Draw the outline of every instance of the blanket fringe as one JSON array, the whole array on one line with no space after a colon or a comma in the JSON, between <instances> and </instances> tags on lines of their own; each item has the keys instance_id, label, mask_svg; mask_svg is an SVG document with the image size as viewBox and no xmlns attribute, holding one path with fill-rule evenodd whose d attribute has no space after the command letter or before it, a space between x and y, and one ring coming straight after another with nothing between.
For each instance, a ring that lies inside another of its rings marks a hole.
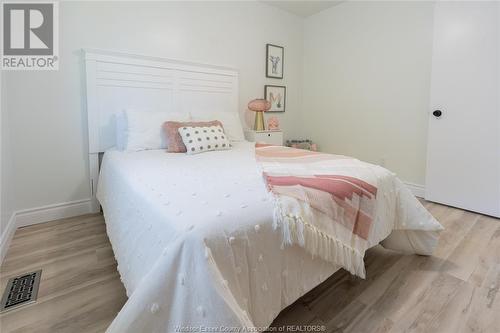
<instances>
[{"instance_id":1,"label":"blanket fringe","mask_svg":"<svg viewBox=\"0 0 500 333\"><path fill-rule=\"evenodd\" d=\"M304 248L314 257L318 256L324 260L341 266L352 274L356 275L364 279L366 275L363 256L359 251L322 232L304 220L301 216L284 213L278 198L275 204L273 226L275 230L281 227L282 233L282 247L297 244Z\"/></svg>"}]
</instances>

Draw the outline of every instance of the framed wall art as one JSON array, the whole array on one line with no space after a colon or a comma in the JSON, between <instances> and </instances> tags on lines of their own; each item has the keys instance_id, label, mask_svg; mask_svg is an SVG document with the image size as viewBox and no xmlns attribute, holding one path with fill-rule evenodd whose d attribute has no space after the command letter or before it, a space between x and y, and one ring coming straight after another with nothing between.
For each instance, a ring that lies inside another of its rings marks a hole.
<instances>
[{"instance_id":1,"label":"framed wall art","mask_svg":"<svg viewBox=\"0 0 500 333\"><path fill-rule=\"evenodd\" d=\"M271 44L266 44L266 77L271 78L283 79L284 49L283 47Z\"/></svg>"},{"instance_id":2,"label":"framed wall art","mask_svg":"<svg viewBox=\"0 0 500 333\"><path fill-rule=\"evenodd\" d=\"M265 99L271 103L271 108L266 112L285 112L286 96L286 87L284 86L269 85L265 85L265 89L264 93Z\"/></svg>"}]
</instances>

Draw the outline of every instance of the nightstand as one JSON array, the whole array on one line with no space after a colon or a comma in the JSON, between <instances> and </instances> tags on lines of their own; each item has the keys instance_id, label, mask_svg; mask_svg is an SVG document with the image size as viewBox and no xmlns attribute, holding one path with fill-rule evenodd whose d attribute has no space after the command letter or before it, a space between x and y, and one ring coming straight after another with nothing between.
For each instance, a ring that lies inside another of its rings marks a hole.
<instances>
[{"instance_id":1,"label":"nightstand","mask_svg":"<svg viewBox=\"0 0 500 333\"><path fill-rule=\"evenodd\" d=\"M283 132L280 130L266 130L262 131L246 130L245 133L245 138L249 141L254 142L271 144L278 145L283 145Z\"/></svg>"}]
</instances>

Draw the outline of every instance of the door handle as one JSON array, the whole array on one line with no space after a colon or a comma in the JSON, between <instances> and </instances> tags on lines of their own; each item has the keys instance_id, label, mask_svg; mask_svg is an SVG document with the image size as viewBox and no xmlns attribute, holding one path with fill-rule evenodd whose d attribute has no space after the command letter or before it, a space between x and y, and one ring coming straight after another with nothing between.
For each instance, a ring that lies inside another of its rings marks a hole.
<instances>
[{"instance_id":1,"label":"door handle","mask_svg":"<svg viewBox=\"0 0 500 333\"><path fill-rule=\"evenodd\" d=\"M442 111L440 110L436 110L432 112L433 116L437 117L435 118L440 118L442 115Z\"/></svg>"}]
</instances>

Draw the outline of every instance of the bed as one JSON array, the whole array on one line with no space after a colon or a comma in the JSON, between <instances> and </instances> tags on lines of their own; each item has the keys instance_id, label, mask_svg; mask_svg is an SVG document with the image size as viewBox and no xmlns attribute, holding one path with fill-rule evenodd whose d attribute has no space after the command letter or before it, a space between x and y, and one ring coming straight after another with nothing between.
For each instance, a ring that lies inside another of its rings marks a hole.
<instances>
[{"instance_id":1,"label":"bed","mask_svg":"<svg viewBox=\"0 0 500 333\"><path fill-rule=\"evenodd\" d=\"M96 209L101 205L121 278L129 299L106 332L180 332L262 330L269 326L280 311L333 274L341 267L309 254L299 245L283 246L282 237L273 224L273 202L255 157L255 144L247 141L233 142L233 149L192 155L167 153L163 150L125 152L114 149L112 123L117 111L134 103L166 106L187 111L216 108L234 112L238 109L237 72L226 68L169 61L163 59L91 50L86 50L89 126L89 156L91 187ZM368 237L369 247L380 243L385 247L409 253L430 254L436 244L441 227L392 172L376 166L362 164L379 176L379 193L377 197L377 217ZM101 164L99 155L105 151Z\"/></svg>"}]
</instances>

